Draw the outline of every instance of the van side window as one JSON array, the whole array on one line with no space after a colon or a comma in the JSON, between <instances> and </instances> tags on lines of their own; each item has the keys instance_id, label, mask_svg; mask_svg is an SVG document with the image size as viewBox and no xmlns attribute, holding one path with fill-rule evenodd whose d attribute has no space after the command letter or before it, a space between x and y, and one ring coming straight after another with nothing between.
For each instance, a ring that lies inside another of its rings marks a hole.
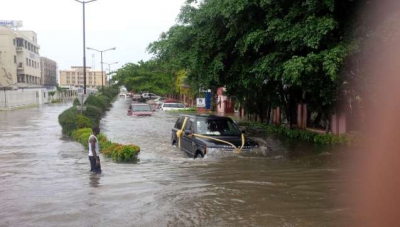
<instances>
[{"instance_id":1,"label":"van side window","mask_svg":"<svg viewBox=\"0 0 400 227\"><path fill-rule=\"evenodd\" d=\"M192 130L190 131L194 132L194 119L190 118L189 120L188 118L188 121L185 126L185 130Z\"/></svg>"},{"instance_id":2,"label":"van side window","mask_svg":"<svg viewBox=\"0 0 400 227\"><path fill-rule=\"evenodd\" d=\"M182 128L182 124L183 124L184 117L179 117L175 125L175 128L180 129Z\"/></svg>"}]
</instances>

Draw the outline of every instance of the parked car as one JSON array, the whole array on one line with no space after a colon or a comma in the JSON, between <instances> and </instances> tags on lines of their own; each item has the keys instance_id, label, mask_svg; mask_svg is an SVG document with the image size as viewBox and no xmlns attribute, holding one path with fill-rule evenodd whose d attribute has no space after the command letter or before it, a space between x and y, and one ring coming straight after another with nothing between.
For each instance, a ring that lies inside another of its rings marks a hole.
<instances>
[{"instance_id":1,"label":"parked car","mask_svg":"<svg viewBox=\"0 0 400 227\"><path fill-rule=\"evenodd\" d=\"M242 146L242 137L245 141L242 150L243 152L250 151L254 149L259 149L259 144L251 139L245 138L236 123L231 118L212 115L202 115L199 114L195 115L180 115L177 120L172 130L171 139L172 145L179 146L179 141L180 139L180 149L186 152L190 156L195 158L202 157L207 153L219 150L230 152L234 152L234 149ZM185 119L187 118L186 124L180 138L178 137L177 132L182 129ZM228 144L229 143L235 145L235 148ZM221 142L221 140L228 142L228 143Z\"/></svg>"},{"instance_id":2,"label":"parked car","mask_svg":"<svg viewBox=\"0 0 400 227\"><path fill-rule=\"evenodd\" d=\"M135 94L132 96L132 100L135 101L139 101L141 99L141 95L139 94Z\"/></svg>"},{"instance_id":3,"label":"parked car","mask_svg":"<svg viewBox=\"0 0 400 227\"><path fill-rule=\"evenodd\" d=\"M154 110L151 109L150 105L141 103L131 103L128 110L128 115L131 116L152 116L154 111Z\"/></svg>"},{"instance_id":4,"label":"parked car","mask_svg":"<svg viewBox=\"0 0 400 227\"><path fill-rule=\"evenodd\" d=\"M190 109L188 108L184 105L181 103L164 103L161 105L161 109L162 111L179 110L183 110Z\"/></svg>"},{"instance_id":5,"label":"parked car","mask_svg":"<svg viewBox=\"0 0 400 227\"><path fill-rule=\"evenodd\" d=\"M178 100L170 99L166 97L162 97L155 99L151 100L147 100L149 101L145 102L151 105L158 107L156 108L161 108L162 104L165 103L179 103L179 101Z\"/></svg>"},{"instance_id":6,"label":"parked car","mask_svg":"<svg viewBox=\"0 0 400 227\"><path fill-rule=\"evenodd\" d=\"M153 93L143 93L142 92L141 97L148 100L150 99L154 99L159 98L161 97Z\"/></svg>"}]
</instances>

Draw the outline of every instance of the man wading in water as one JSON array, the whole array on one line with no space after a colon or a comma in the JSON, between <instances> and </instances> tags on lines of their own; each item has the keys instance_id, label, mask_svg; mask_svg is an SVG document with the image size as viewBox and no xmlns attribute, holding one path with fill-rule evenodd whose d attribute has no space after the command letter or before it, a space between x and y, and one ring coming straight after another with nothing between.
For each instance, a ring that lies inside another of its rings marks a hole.
<instances>
[{"instance_id":1,"label":"man wading in water","mask_svg":"<svg viewBox=\"0 0 400 227\"><path fill-rule=\"evenodd\" d=\"M99 154L100 150L99 151L99 146L97 136L100 132L100 130L98 126L94 126L92 129L93 133L90 136L88 140L89 144L89 151L88 156L89 154L89 159L91 167L91 170L89 171L99 174L101 174L101 170Z\"/></svg>"}]
</instances>

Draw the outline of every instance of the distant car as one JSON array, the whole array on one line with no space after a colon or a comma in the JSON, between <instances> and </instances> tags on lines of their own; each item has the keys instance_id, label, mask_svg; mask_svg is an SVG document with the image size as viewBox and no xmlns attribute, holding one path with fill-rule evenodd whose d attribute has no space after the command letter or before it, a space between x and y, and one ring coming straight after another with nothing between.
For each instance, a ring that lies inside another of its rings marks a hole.
<instances>
[{"instance_id":1,"label":"distant car","mask_svg":"<svg viewBox=\"0 0 400 227\"><path fill-rule=\"evenodd\" d=\"M148 100L151 99L156 99L161 97L153 93L143 93L142 92L141 97Z\"/></svg>"},{"instance_id":2,"label":"distant car","mask_svg":"<svg viewBox=\"0 0 400 227\"><path fill-rule=\"evenodd\" d=\"M162 111L179 110L186 110L190 108L188 108L184 105L181 103L164 103L161 105L161 109Z\"/></svg>"},{"instance_id":3,"label":"distant car","mask_svg":"<svg viewBox=\"0 0 400 227\"><path fill-rule=\"evenodd\" d=\"M156 108L161 108L162 104L165 103L179 103L179 101L178 100L170 99L166 97L161 97L153 100L149 100L145 103L147 103L153 106L156 106Z\"/></svg>"},{"instance_id":4,"label":"distant car","mask_svg":"<svg viewBox=\"0 0 400 227\"><path fill-rule=\"evenodd\" d=\"M180 115L177 120L172 130L171 139L172 145L178 145L180 139L180 149L186 152L190 156L195 158L200 157L204 157L204 155L215 150L221 150L229 152L233 152L235 148L238 148L242 146L242 137L244 140L244 145L241 150L245 152L255 149L259 149L259 144L251 139L245 138L236 123L231 118L212 115L205 115L197 114L195 115ZM178 138L177 132L182 129L186 117L186 123L180 138ZM221 142L225 141L229 143Z\"/></svg>"},{"instance_id":5,"label":"distant car","mask_svg":"<svg viewBox=\"0 0 400 227\"><path fill-rule=\"evenodd\" d=\"M152 116L154 111L154 110L150 109L152 108L148 104L138 103L131 103L128 110L128 115L131 116Z\"/></svg>"},{"instance_id":6,"label":"distant car","mask_svg":"<svg viewBox=\"0 0 400 227\"><path fill-rule=\"evenodd\" d=\"M136 94L132 95L132 100L135 101L139 101L141 99L141 95L139 94Z\"/></svg>"},{"instance_id":7,"label":"distant car","mask_svg":"<svg viewBox=\"0 0 400 227\"><path fill-rule=\"evenodd\" d=\"M177 100L171 99L167 99L162 101L164 103L179 103L179 101Z\"/></svg>"}]
</instances>

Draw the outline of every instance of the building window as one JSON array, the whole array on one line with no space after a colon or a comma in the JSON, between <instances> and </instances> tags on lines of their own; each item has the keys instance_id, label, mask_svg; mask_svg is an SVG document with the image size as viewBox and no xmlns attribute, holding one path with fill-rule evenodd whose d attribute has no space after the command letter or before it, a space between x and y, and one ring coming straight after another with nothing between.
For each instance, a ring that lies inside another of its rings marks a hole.
<instances>
[{"instance_id":1,"label":"building window","mask_svg":"<svg viewBox=\"0 0 400 227\"><path fill-rule=\"evenodd\" d=\"M13 44L15 47L16 43L16 40L14 38L13 40Z\"/></svg>"},{"instance_id":2,"label":"building window","mask_svg":"<svg viewBox=\"0 0 400 227\"><path fill-rule=\"evenodd\" d=\"M28 58L26 58L26 64L28 67Z\"/></svg>"},{"instance_id":3,"label":"building window","mask_svg":"<svg viewBox=\"0 0 400 227\"><path fill-rule=\"evenodd\" d=\"M15 65L17 63L17 59L15 54L14 56L14 61Z\"/></svg>"}]
</instances>

